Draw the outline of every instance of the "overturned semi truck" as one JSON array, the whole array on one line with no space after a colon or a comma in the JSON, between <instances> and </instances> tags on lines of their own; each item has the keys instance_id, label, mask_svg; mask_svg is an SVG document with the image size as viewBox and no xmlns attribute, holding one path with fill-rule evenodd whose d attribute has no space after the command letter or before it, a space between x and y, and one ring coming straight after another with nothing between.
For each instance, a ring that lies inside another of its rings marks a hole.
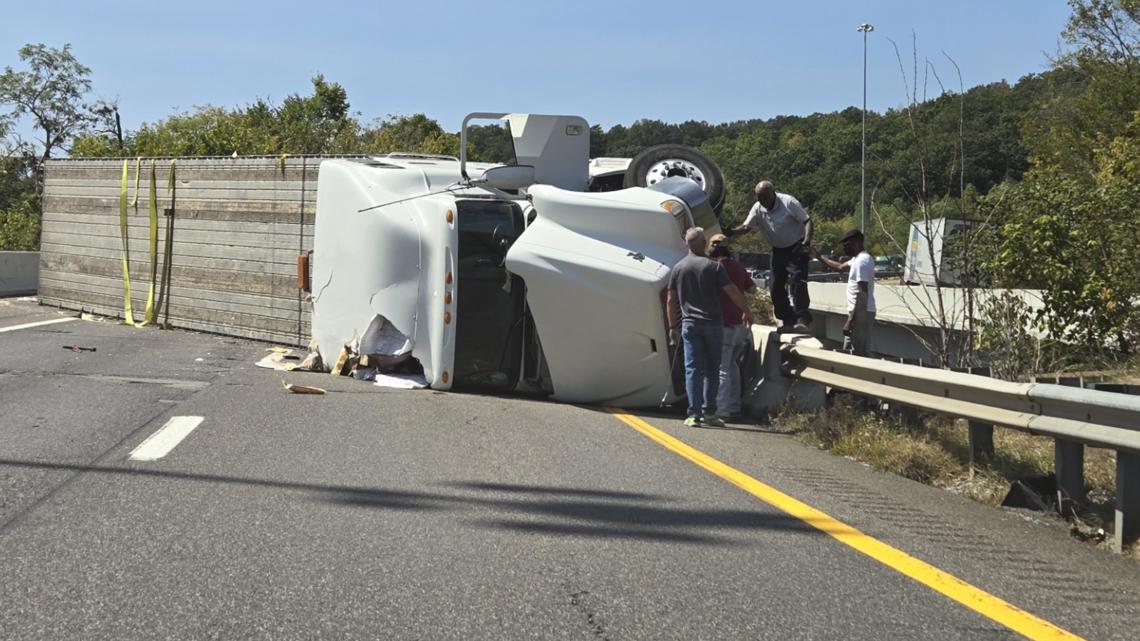
<instances>
[{"instance_id":1,"label":"overturned semi truck","mask_svg":"<svg viewBox=\"0 0 1140 641\"><path fill-rule=\"evenodd\" d=\"M673 365L677 356L668 343L664 292L670 268L685 254L684 231L695 224L718 232L716 212L724 196L720 172L706 157L688 148L662 145L632 159L589 159L589 125L579 116L475 113L463 120L459 158L400 154L364 159L329 159L320 164L311 274L313 339L325 362L335 362L344 345L355 343L360 353L384 357L410 356L418 362L430 387L544 395L560 401L647 407L678 400L684 391ZM516 164L495 165L466 162L467 123L475 119L505 119L514 143Z\"/></svg>"}]
</instances>

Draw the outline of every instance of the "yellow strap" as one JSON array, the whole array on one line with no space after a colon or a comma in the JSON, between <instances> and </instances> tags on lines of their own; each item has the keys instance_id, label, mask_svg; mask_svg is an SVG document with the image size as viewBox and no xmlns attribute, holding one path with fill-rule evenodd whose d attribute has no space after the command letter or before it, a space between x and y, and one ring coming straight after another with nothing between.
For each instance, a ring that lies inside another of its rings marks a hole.
<instances>
[{"instance_id":1,"label":"yellow strap","mask_svg":"<svg viewBox=\"0 0 1140 641\"><path fill-rule=\"evenodd\" d=\"M156 187L156 170L155 161L152 159L150 170L149 222L150 226L149 232L150 264L150 281L146 304L144 321L136 326L141 327L154 321L155 312L154 303L157 274L157 233L158 221Z\"/></svg>"},{"instance_id":2,"label":"yellow strap","mask_svg":"<svg viewBox=\"0 0 1140 641\"><path fill-rule=\"evenodd\" d=\"M167 221L165 244L163 262L163 271L161 279L158 300L156 307L156 317L161 313L164 317L160 327L169 328L169 306L172 268L173 230L175 199L175 190L176 180L175 176L176 162L172 159L170 164L168 182L168 194L170 205L170 211Z\"/></svg>"},{"instance_id":3,"label":"yellow strap","mask_svg":"<svg viewBox=\"0 0 1140 641\"><path fill-rule=\"evenodd\" d=\"M134 190L134 194L130 203L131 207L135 208L137 214L138 196L140 189L141 167L141 157L136 158L136 159L136 173Z\"/></svg>"},{"instance_id":4,"label":"yellow strap","mask_svg":"<svg viewBox=\"0 0 1140 641\"><path fill-rule=\"evenodd\" d=\"M128 161L124 160L122 169L120 201L120 231L122 247L121 254L124 297L124 323L134 325L132 309L132 300L129 270L129 251L127 221L128 199Z\"/></svg>"}]
</instances>

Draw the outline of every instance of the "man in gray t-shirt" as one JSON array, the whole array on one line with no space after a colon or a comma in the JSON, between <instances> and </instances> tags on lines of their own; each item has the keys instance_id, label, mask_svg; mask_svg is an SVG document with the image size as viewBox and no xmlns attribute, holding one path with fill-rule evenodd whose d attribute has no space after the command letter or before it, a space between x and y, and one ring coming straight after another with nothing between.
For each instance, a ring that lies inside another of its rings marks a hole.
<instances>
[{"instance_id":1,"label":"man in gray t-shirt","mask_svg":"<svg viewBox=\"0 0 1140 641\"><path fill-rule=\"evenodd\" d=\"M686 388L689 404L685 425L723 426L725 422L716 415L716 401L719 383L720 358L723 329L720 300L722 290L743 311L742 317L750 325L752 319L748 304L740 290L733 284L723 266L706 256L707 242L703 228L695 227L688 230L685 237L690 253L676 264L670 274L667 292L667 305L671 344L676 344L678 337L683 341L685 353Z\"/></svg>"}]
</instances>

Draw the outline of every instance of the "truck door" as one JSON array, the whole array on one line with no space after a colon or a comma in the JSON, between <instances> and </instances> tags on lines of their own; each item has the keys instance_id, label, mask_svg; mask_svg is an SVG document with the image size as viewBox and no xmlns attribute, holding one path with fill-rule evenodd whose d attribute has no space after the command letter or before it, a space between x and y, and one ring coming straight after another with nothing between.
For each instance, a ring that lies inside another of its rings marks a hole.
<instances>
[{"instance_id":1,"label":"truck door","mask_svg":"<svg viewBox=\"0 0 1140 641\"><path fill-rule=\"evenodd\" d=\"M454 387L506 391L514 388L520 376L524 331L525 305L525 286L521 278L508 273L504 264L505 254L524 229L522 210L517 204L503 201L481 200L459 200L457 204L457 224L458 238L456 330L454 365Z\"/></svg>"}]
</instances>

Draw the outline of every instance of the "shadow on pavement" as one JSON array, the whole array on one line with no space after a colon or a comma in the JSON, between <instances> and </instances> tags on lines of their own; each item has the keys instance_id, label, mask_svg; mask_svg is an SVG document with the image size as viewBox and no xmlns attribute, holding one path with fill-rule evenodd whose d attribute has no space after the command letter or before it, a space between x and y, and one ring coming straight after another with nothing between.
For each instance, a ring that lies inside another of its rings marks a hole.
<instances>
[{"instance_id":1,"label":"shadow on pavement","mask_svg":"<svg viewBox=\"0 0 1140 641\"><path fill-rule=\"evenodd\" d=\"M453 493L432 492L284 481L140 468L96 466L0 459L0 467L65 471L139 478L168 479L212 484L250 486L304 493L307 500L355 508L438 512L452 512L471 519L469 523L476 527L553 535L680 542L709 545L743 545L750 542L728 539L729 532L788 531L820 536L825 532L808 522L769 510L730 510L662 507L648 503L676 502L677 498L648 494L569 487L468 482L452 483L445 485L458 491ZM17 515L0 526L0 533L19 520ZM505 518L489 518L504 512L517 516Z\"/></svg>"}]
</instances>

